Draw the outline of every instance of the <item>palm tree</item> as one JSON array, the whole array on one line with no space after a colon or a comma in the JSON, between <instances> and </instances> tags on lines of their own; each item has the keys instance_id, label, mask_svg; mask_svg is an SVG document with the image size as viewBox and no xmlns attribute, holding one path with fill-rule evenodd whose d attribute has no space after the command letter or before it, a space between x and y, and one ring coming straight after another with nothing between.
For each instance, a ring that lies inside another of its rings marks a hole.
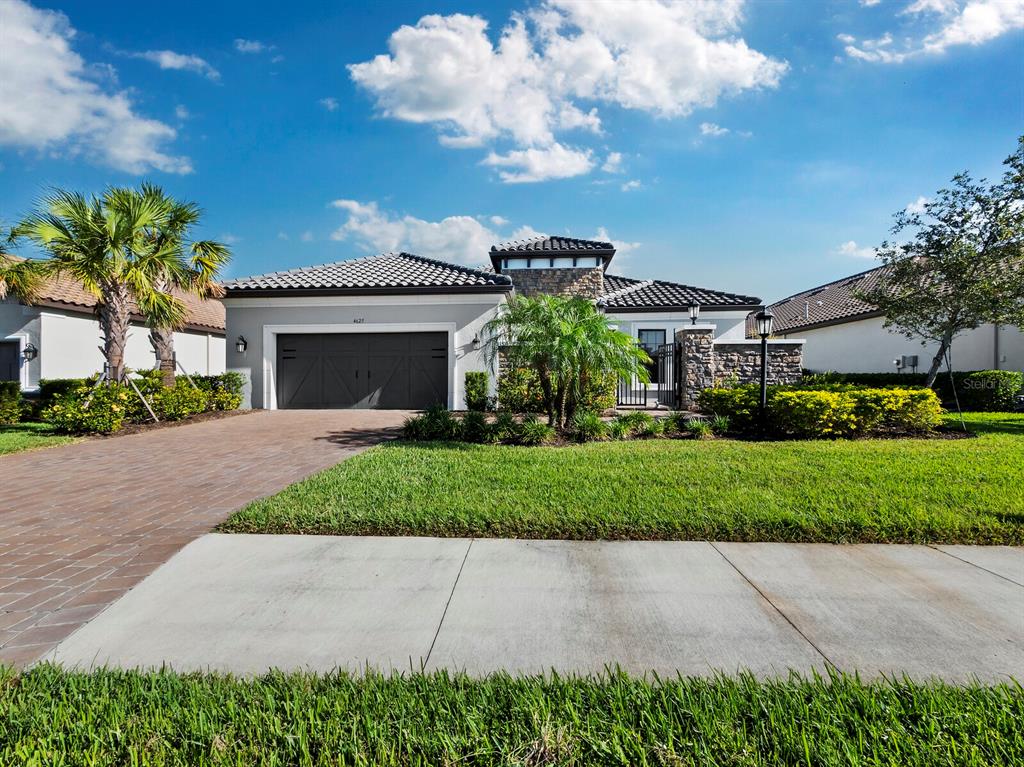
<instances>
[{"instance_id":1,"label":"palm tree","mask_svg":"<svg viewBox=\"0 0 1024 767\"><path fill-rule=\"evenodd\" d=\"M212 240L189 240L189 230L199 223L203 211L193 202L179 202L167 196L161 188L143 183L142 193L162 200L167 207L167 215L147 230L146 236L147 246L159 250L169 250L188 263L187 269L176 272L160 272L156 275L155 287L166 294L176 290L205 298L221 297L224 291L216 281L217 274L230 258L230 250L226 245ZM165 386L173 386L175 377L174 332L179 326L164 322L159 318L149 318L151 343L158 358Z\"/></svg>"},{"instance_id":2,"label":"palm tree","mask_svg":"<svg viewBox=\"0 0 1024 767\"><path fill-rule=\"evenodd\" d=\"M161 274L185 281L190 264L173 248L150 247L146 234L170 216L167 202L148 192L124 188L110 188L98 197L58 190L43 199L35 211L14 227L11 236L14 241L24 238L40 247L46 254L45 258L21 260L5 257L0 264L0 296L13 293L27 303L34 302L45 279L65 276L77 282L97 297L97 313L102 336L102 348L110 378L118 382L125 377L124 356L133 305L154 324L173 325L182 321L186 310L181 302L158 286Z\"/></svg>"},{"instance_id":3,"label":"palm tree","mask_svg":"<svg viewBox=\"0 0 1024 767\"><path fill-rule=\"evenodd\" d=\"M496 316L485 325L485 352L493 368L500 356L503 363L513 368L524 367L532 369L538 376L550 425L560 426L573 416L589 385L599 376L613 374L621 378L636 378L646 382L649 376L646 365L651 361L645 351L629 336L617 330L607 316L600 312L592 302L584 298L542 295L534 297L515 296L500 307Z\"/></svg>"}]
</instances>

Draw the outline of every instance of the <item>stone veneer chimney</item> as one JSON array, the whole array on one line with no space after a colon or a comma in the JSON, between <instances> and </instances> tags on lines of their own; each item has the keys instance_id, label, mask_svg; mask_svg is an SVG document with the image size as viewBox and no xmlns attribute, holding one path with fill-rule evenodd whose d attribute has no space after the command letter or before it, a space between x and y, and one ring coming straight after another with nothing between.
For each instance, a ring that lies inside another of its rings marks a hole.
<instances>
[{"instance_id":1,"label":"stone veneer chimney","mask_svg":"<svg viewBox=\"0 0 1024 767\"><path fill-rule=\"evenodd\" d=\"M528 296L542 294L579 296L594 300L604 295L604 271L616 251L611 243L556 237L539 237L534 239L509 243L492 247L490 256L495 270L510 277L517 293Z\"/></svg>"}]
</instances>

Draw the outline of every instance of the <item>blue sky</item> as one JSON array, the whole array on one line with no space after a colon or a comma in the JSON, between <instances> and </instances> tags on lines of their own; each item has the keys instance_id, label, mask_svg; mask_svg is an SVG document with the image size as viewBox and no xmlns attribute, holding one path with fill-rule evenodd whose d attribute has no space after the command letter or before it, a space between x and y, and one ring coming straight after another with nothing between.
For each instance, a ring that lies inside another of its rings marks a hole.
<instances>
[{"instance_id":1,"label":"blue sky","mask_svg":"<svg viewBox=\"0 0 1024 767\"><path fill-rule=\"evenodd\" d=\"M0 220L11 224L51 185L87 191L149 179L206 209L203 235L228 240L235 253L229 277L324 262L398 248L449 260L483 264L489 242L541 233L608 237L622 245L612 271L776 298L872 266L869 249L885 238L893 212L928 196L960 169L995 177L1024 125L1024 0L867 0L677 4L662 0L575 4L568 0L522 3L455 2L325 3L40 3L0 0Z\"/></svg>"}]
</instances>

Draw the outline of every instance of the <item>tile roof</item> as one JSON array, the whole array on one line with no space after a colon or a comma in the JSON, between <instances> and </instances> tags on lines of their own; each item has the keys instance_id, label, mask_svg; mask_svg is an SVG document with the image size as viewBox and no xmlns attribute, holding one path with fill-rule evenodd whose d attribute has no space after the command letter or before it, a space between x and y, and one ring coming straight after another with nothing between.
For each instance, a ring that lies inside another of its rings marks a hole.
<instances>
[{"instance_id":1,"label":"tile roof","mask_svg":"<svg viewBox=\"0 0 1024 767\"><path fill-rule=\"evenodd\" d=\"M726 308L730 307L743 308L761 305L761 300L756 297L702 288L661 280L640 280L606 274L604 280L606 293L598 300L601 306L614 311L646 311L662 309L685 310L693 303L704 307Z\"/></svg>"},{"instance_id":2,"label":"tile roof","mask_svg":"<svg viewBox=\"0 0 1024 767\"><path fill-rule=\"evenodd\" d=\"M609 242L588 240L566 237L541 235L532 238L501 243L491 247L491 253L531 253L542 252L546 254L563 253L567 254L592 253L599 251L615 251L614 245Z\"/></svg>"},{"instance_id":3,"label":"tile roof","mask_svg":"<svg viewBox=\"0 0 1024 767\"><path fill-rule=\"evenodd\" d=\"M37 303L44 305L92 314L97 304L97 298L79 283L65 276L48 279L44 285ZM223 304L218 299L203 299L176 291L174 295L185 304L187 311L186 326L194 329L224 332L225 326L225 312ZM142 317L137 307L133 306L132 313L137 318Z\"/></svg>"},{"instance_id":4,"label":"tile roof","mask_svg":"<svg viewBox=\"0 0 1024 767\"><path fill-rule=\"evenodd\" d=\"M773 329L774 334L790 333L804 329L879 315L878 308L853 296L855 290L873 288L887 272L887 267L881 266L801 292L771 304L768 308L774 316ZM752 326L748 318L748 336Z\"/></svg>"},{"instance_id":5,"label":"tile roof","mask_svg":"<svg viewBox=\"0 0 1024 767\"><path fill-rule=\"evenodd\" d=\"M301 291L319 291L335 293L412 292L454 292L463 291L495 292L512 289L510 277L464 266L430 259L402 252L385 254L242 278L224 283L229 297L260 292Z\"/></svg>"}]
</instances>

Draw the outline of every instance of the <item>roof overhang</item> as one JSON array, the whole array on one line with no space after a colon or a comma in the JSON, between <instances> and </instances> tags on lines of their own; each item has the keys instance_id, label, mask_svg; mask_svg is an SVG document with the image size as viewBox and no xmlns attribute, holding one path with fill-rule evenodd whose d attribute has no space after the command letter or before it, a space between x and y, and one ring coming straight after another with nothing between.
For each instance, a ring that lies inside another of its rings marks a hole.
<instances>
[{"instance_id":1,"label":"roof overhang","mask_svg":"<svg viewBox=\"0 0 1024 767\"><path fill-rule=\"evenodd\" d=\"M801 323L784 328L777 328L772 332L777 333L789 333L806 331L845 324L853 322L885 316L884 312L876 309L825 321Z\"/></svg>"},{"instance_id":2,"label":"roof overhang","mask_svg":"<svg viewBox=\"0 0 1024 767\"><path fill-rule=\"evenodd\" d=\"M513 290L513 284L505 284L457 286L336 288L227 288L224 298L304 296L314 297L333 296L431 295L444 294L493 294L506 293Z\"/></svg>"},{"instance_id":3,"label":"roof overhang","mask_svg":"<svg viewBox=\"0 0 1024 767\"><path fill-rule=\"evenodd\" d=\"M688 312L690 304L668 305L633 306L620 307L601 304L601 308L607 313L621 314L659 312ZM748 312L762 308L762 304L720 304L698 303L701 311L727 311Z\"/></svg>"},{"instance_id":4,"label":"roof overhang","mask_svg":"<svg viewBox=\"0 0 1024 767\"><path fill-rule=\"evenodd\" d=\"M563 250L552 250L536 251L524 250L520 251L514 250L496 251L492 250L489 255L493 267L496 273L501 273L501 260L511 258L526 259L528 263L527 268L533 268L529 262L537 262L536 268L550 268L550 264L553 259L571 258L575 259L601 257L603 262L602 268L606 270L616 252L614 248L609 249Z\"/></svg>"},{"instance_id":5,"label":"roof overhang","mask_svg":"<svg viewBox=\"0 0 1024 767\"><path fill-rule=\"evenodd\" d=\"M96 317L96 305L90 306L52 300L42 299L30 304L25 305L43 308L55 309L91 317ZM220 336L224 336L226 332L225 328L186 322L177 328L177 330L184 330ZM130 316L131 323L137 326L146 325L146 317L133 312Z\"/></svg>"}]
</instances>

